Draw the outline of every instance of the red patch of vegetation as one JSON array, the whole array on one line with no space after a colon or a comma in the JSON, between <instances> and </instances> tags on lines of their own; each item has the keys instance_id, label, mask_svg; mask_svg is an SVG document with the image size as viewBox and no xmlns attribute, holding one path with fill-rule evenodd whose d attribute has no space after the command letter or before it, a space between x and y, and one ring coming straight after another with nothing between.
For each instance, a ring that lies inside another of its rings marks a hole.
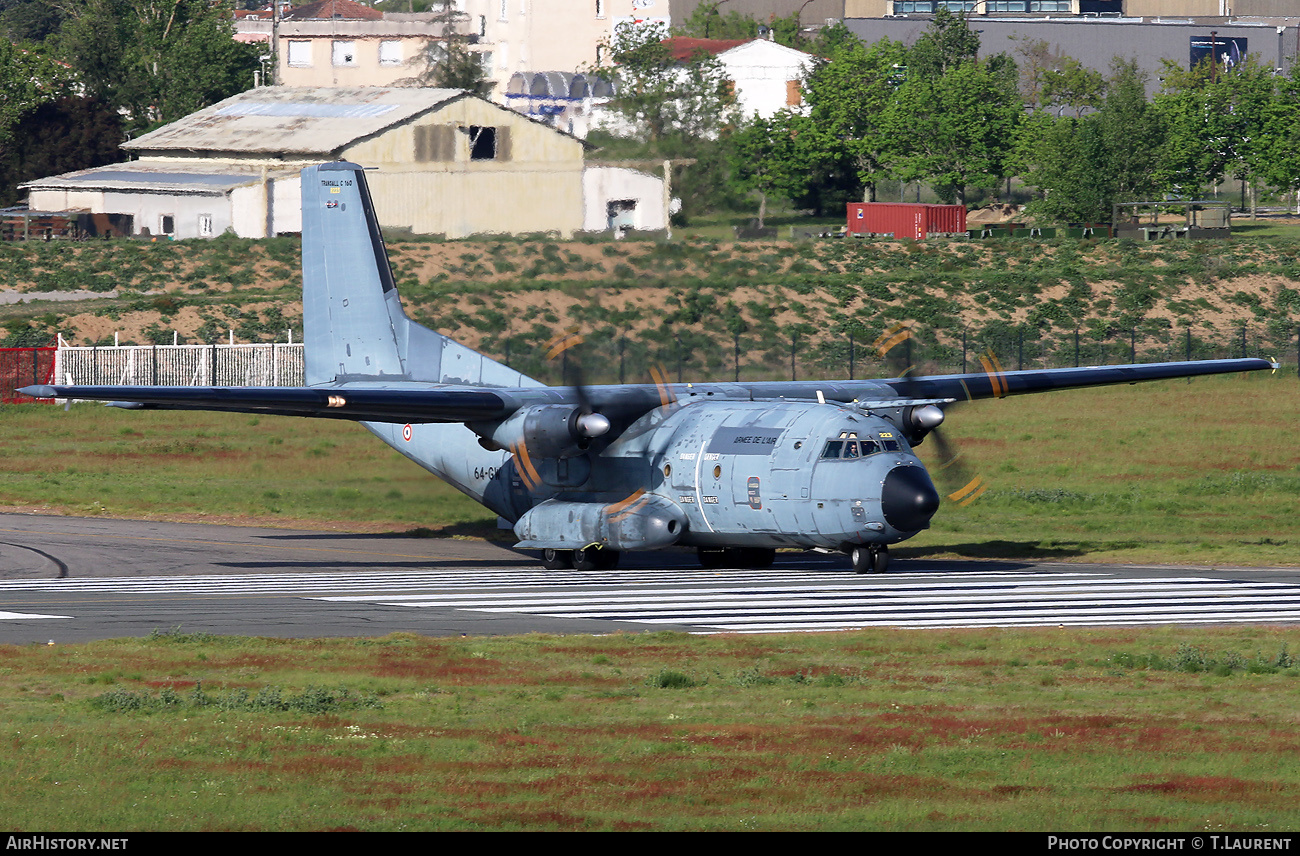
<instances>
[{"instance_id":1,"label":"red patch of vegetation","mask_svg":"<svg viewBox=\"0 0 1300 856\"><path fill-rule=\"evenodd\" d=\"M590 822L585 818L556 811L509 811L496 808L494 810L477 815L463 814L464 819L472 823L491 829L510 829L518 827L529 829L552 829L570 831L601 827L599 823Z\"/></svg>"},{"instance_id":2,"label":"red patch of vegetation","mask_svg":"<svg viewBox=\"0 0 1300 856\"><path fill-rule=\"evenodd\" d=\"M1145 793L1165 795L1198 803L1245 802L1256 807L1291 805L1294 801L1294 788L1279 782L1255 782L1232 777L1212 776L1176 776L1159 781L1148 781L1113 789L1120 793Z\"/></svg>"}]
</instances>

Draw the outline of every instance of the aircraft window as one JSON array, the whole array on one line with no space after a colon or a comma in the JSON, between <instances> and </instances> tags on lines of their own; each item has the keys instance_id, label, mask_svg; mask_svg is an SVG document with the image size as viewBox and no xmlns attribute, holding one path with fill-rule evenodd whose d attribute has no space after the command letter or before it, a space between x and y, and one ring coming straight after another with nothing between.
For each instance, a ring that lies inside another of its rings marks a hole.
<instances>
[{"instance_id":1,"label":"aircraft window","mask_svg":"<svg viewBox=\"0 0 1300 856\"><path fill-rule=\"evenodd\" d=\"M875 454L881 451L879 444L875 441L871 440L864 440L860 442L862 455L865 456Z\"/></svg>"},{"instance_id":2,"label":"aircraft window","mask_svg":"<svg viewBox=\"0 0 1300 856\"><path fill-rule=\"evenodd\" d=\"M850 440L845 445L843 457L847 459L859 457L859 443L855 440Z\"/></svg>"},{"instance_id":3,"label":"aircraft window","mask_svg":"<svg viewBox=\"0 0 1300 856\"><path fill-rule=\"evenodd\" d=\"M882 439L881 443L886 451L891 451L895 452L900 451L900 446L898 441L894 439Z\"/></svg>"},{"instance_id":4,"label":"aircraft window","mask_svg":"<svg viewBox=\"0 0 1300 856\"><path fill-rule=\"evenodd\" d=\"M839 440L828 441L822 455L822 459L836 459L840 457L841 449L843 445L843 441Z\"/></svg>"}]
</instances>

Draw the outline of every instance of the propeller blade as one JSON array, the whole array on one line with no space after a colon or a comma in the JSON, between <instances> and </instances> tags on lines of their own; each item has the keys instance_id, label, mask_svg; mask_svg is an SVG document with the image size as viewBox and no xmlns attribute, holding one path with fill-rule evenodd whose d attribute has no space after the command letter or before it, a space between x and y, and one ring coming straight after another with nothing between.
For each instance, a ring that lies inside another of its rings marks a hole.
<instances>
[{"instance_id":1,"label":"propeller blade","mask_svg":"<svg viewBox=\"0 0 1300 856\"><path fill-rule=\"evenodd\" d=\"M943 419L935 419L933 414L918 412L922 427L931 422L932 427L927 427L923 436L933 444L938 462L933 471L949 500L963 506L971 504L987 490L988 485L981 475L971 472L962 456L939 426ZM914 379L914 368L912 356L913 325L909 322L900 322L885 330L875 342L876 349L892 373L903 382L896 387L902 398L920 398ZM979 358L995 389L1005 395L1005 383L1000 376L1004 370L991 350ZM954 405L941 406L945 414Z\"/></svg>"}]
</instances>

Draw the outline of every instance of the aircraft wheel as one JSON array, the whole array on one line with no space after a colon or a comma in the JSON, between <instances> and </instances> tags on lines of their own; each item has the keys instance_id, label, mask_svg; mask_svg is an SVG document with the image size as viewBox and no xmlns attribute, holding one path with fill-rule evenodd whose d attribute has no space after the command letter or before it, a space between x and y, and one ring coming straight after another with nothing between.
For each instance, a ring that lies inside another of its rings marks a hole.
<instances>
[{"instance_id":1,"label":"aircraft wheel","mask_svg":"<svg viewBox=\"0 0 1300 856\"><path fill-rule=\"evenodd\" d=\"M887 546L864 545L852 548L850 555L853 569L856 574L879 574L888 572L889 556Z\"/></svg>"},{"instance_id":2,"label":"aircraft wheel","mask_svg":"<svg viewBox=\"0 0 1300 856\"><path fill-rule=\"evenodd\" d=\"M738 562L742 567L750 569L761 569L771 567L774 562L776 552L775 548L740 548Z\"/></svg>"},{"instance_id":3,"label":"aircraft wheel","mask_svg":"<svg viewBox=\"0 0 1300 856\"><path fill-rule=\"evenodd\" d=\"M725 565L727 558L727 551L723 549L713 548L702 548L697 548L697 556L701 566L707 569L721 568Z\"/></svg>"},{"instance_id":4,"label":"aircraft wheel","mask_svg":"<svg viewBox=\"0 0 1300 856\"><path fill-rule=\"evenodd\" d=\"M546 548L542 551L541 558L541 563L544 568L548 570L558 570L569 569L574 566L574 551L568 550Z\"/></svg>"},{"instance_id":5,"label":"aircraft wheel","mask_svg":"<svg viewBox=\"0 0 1300 856\"><path fill-rule=\"evenodd\" d=\"M615 567L620 559L620 552L600 547L593 546L573 551L573 568L580 571L607 569Z\"/></svg>"}]
</instances>

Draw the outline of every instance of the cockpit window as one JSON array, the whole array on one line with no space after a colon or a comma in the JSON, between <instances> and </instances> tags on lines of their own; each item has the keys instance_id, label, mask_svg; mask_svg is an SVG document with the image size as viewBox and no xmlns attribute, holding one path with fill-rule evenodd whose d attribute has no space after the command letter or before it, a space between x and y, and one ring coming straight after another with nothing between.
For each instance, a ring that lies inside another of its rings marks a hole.
<instances>
[{"instance_id":1,"label":"cockpit window","mask_svg":"<svg viewBox=\"0 0 1300 856\"><path fill-rule=\"evenodd\" d=\"M903 450L900 442L892 432L881 432L878 439L857 439L855 434L846 434L837 439L827 441L821 456L822 460L848 460L862 458L885 451L897 452Z\"/></svg>"}]
</instances>

